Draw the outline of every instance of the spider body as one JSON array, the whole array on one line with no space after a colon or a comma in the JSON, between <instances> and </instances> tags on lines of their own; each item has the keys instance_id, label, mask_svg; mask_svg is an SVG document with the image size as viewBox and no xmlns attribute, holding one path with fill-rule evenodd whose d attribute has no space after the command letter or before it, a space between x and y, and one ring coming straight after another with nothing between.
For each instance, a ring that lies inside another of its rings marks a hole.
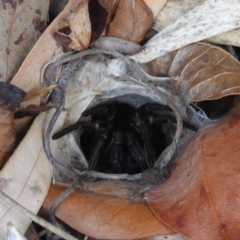
<instances>
[{"instance_id":1,"label":"spider body","mask_svg":"<svg viewBox=\"0 0 240 240\"><path fill-rule=\"evenodd\" d=\"M53 135L54 140L76 129L81 128L83 133L80 136L80 145L89 163L89 170L95 170L112 173L127 173L132 174L140 172L148 168L152 168L157 158L169 143L166 134L162 130L163 124L173 125L176 121L173 115L167 113L171 111L168 107L158 104L146 104L137 108L125 103L110 103L95 107L85 111L81 116L91 116L91 121L84 121L80 120L74 124ZM183 122L185 126L193 130L197 129L190 124Z\"/></svg>"}]
</instances>

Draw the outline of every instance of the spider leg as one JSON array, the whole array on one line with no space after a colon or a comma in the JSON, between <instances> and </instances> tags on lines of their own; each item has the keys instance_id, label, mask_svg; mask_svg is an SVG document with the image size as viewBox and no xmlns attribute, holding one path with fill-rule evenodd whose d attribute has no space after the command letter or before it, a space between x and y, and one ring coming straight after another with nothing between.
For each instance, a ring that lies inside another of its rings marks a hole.
<instances>
[{"instance_id":1,"label":"spider leg","mask_svg":"<svg viewBox=\"0 0 240 240\"><path fill-rule=\"evenodd\" d=\"M102 131L100 136L97 141L95 146L94 147L93 151L89 159L89 170L91 170L95 169L95 168L97 164L97 162L103 146L105 142L108 137L108 131Z\"/></svg>"},{"instance_id":2,"label":"spider leg","mask_svg":"<svg viewBox=\"0 0 240 240\"><path fill-rule=\"evenodd\" d=\"M150 113L158 115L161 114L162 111L172 111L170 107L167 105L160 104L154 103L147 103L145 104L139 108L139 111L144 113L144 116L147 112L151 112Z\"/></svg>"},{"instance_id":3,"label":"spider leg","mask_svg":"<svg viewBox=\"0 0 240 240\"><path fill-rule=\"evenodd\" d=\"M81 127L81 128L91 130L97 130L105 124L101 121L89 122L83 122L79 121L61 130L52 136L53 141L54 140L60 138L69 133Z\"/></svg>"},{"instance_id":4,"label":"spider leg","mask_svg":"<svg viewBox=\"0 0 240 240\"><path fill-rule=\"evenodd\" d=\"M131 132L127 132L126 134L126 138L127 144L131 153L136 157L139 163L141 170L147 169L146 168L146 157L144 152L140 145L138 144L137 140Z\"/></svg>"},{"instance_id":5,"label":"spider leg","mask_svg":"<svg viewBox=\"0 0 240 240\"><path fill-rule=\"evenodd\" d=\"M144 147L146 155L146 159L147 163L150 168L154 166L155 159L154 155L154 151L151 143L149 133L145 123L139 118L132 118L133 125L132 123L132 125L136 131L137 130L141 135L144 143Z\"/></svg>"},{"instance_id":6,"label":"spider leg","mask_svg":"<svg viewBox=\"0 0 240 240\"><path fill-rule=\"evenodd\" d=\"M102 114L106 112L107 112L108 108L108 106L104 105L100 106L97 106L83 112L82 115L83 116L87 116L95 114Z\"/></svg>"},{"instance_id":7,"label":"spider leg","mask_svg":"<svg viewBox=\"0 0 240 240\"><path fill-rule=\"evenodd\" d=\"M122 143L122 133L120 131L116 131L114 132L113 133L112 141L111 154L111 167L112 172L117 173L121 173L121 169L120 162L124 161L123 160Z\"/></svg>"},{"instance_id":8,"label":"spider leg","mask_svg":"<svg viewBox=\"0 0 240 240\"><path fill-rule=\"evenodd\" d=\"M175 123L177 122L175 117L170 115L164 114L166 115L157 116L159 117L149 116L144 119L149 123L152 124L163 123L172 122L170 123ZM183 121L183 125L184 127L197 132L198 128L191 124L185 121Z\"/></svg>"}]
</instances>

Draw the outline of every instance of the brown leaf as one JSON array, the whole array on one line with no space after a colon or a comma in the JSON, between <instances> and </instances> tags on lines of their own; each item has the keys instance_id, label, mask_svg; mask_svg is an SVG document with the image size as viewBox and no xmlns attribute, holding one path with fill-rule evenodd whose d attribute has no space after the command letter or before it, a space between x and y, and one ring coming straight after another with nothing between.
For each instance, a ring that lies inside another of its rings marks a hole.
<instances>
[{"instance_id":1,"label":"brown leaf","mask_svg":"<svg viewBox=\"0 0 240 240\"><path fill-rule=\"evenodd\" d=\"M127 0L119 2L119 7L113 20L110 25L109 29L108 36L112 36L114 37L121 38L135 42L140 42L143 38L148 29L150 28L153 22L153 16L152 12L146 5L142 0Z\"/></svg>"},{"instance_id":2,"label":"brown leaf","mask_svg":"<svg viewBox=\"0 0 240 240\"><path fill-rule=\"evenodd\" d=\"M164 56L159 58L155 61L155 65L152 61L151 71L156 75L161 75L178 76L187 81L188 88L186 93L184 93L188 102L193 102L218 99L230 95L235 95L240 93L240 84L239 80L240 74L240 66L238 61L232 55L220 48L209 44L201 43L194 43L179 49Z\"/></svg>"},{"instance_id":3,"label":"brown leaf","mask_svg":"<svg viewBox=\"0 0 240 240\"><path fill-rule=\"evenodd\" d=\"M131 201L124 197L109 195L113 193L115 188L115 192L120 191L122 195L126 195L126 183L124 188L124 184L116 184L109 180L107 185L105 180L102 184L96 183L92 183L94 189L95 184L95 193L87 193L76 190L65 199L56 210L56 215L70 226L75 229L89 236L101 239L134 239L172 233L174 232L159 221L157 219L147 206L146 204L141 201ZM55 185L51 186L47 197L42 207L49 209L57 197L66 189ZM100 194L96 192L96 191L105 192ZM123 188L116 188L117 187L121 187Z\"/></svg>"},{"instance_id":4,"label":"brown leaf","mask_svg":"<svg viewBox=\"0 0 240 240\"><path fill-rule=\"evenodd\" d=\"M89 10L89 16L91 24L91 35L90 44L98 39L101 35L106 27L107 22L109 14L108 12L98 1L94 0L89 0L88 6ZM112 3L114 3L111 1L107 1Z\"/></svg>"},{"instance_id":5,"label":"brown leaf","mask_svg":"<svg viewBox=\"0 0 240 240\"><path fill-rule=\"evenodd\" d=\"M26 134L30 127L33 122L34 118L33 116L28 116L26 117L25 117L17 119L14 118L14 127L16 132L16 136L17 146Z\"/></svg>"},{"instance_id":6,"label":"brown leaf","mask_svg":"<svg viewBox=\"0 0 240 240\"><path fill-rule=\"evenodd\" d=\"M64 20L66 21L67 17L76 10L78 5L83 1L81 0L71 0L65 8L49 27L45 30L42 36L39 40L34 46L32 50L28 55L17 73L13 78L12 83L22 88L28 93L38 90L41 85L40 77L41 73L41 70L45 64L53 59L54 53L58 47L55 40L53 38L53 33L62 28ZM36 105L40 101L35 101Z\"/></svg>"},{"instance_id":7,"label":"brown leaf","mask_svg":"<svg viewBox=\"0 0 240 240\"><path fill-rule=\"evenodd\" d=\"M47 18L48 8L49 4L49 0L40 1L36 0L32 1L16 1L4 0L6 1L1 1L0 6L1 25L0 29L1 31L0 40L1 44L0 49L0 77L1 81L5 81L10 82L12 78L17 71L24 59L35 43L41 34L45 29Z\"/></svg>"},{"instance_id":8,"label":"brown leaf","mask_svg":"<svg viewBox=\"0 0 240 240\"><path fill-rule=\"evenodd\" d=\"M205 240L240 239L240 221L238 209L240 208L240 188L237 186L240 179L239 159L240 155L240 133L239 129L240 125L240 107L238 99L235 107L227 117L218 122L210 124L200 131L184 152L180 157L175 168L172 172L172 176L163 184L149 191L146 195L150 207L158 217L158 218L176 231L185 235L192 240Z\"/></svg>"},{"instance_id":9,"label":"brown leaf","mask_svg":"<svg viewBox=\"0 0 240 240\"><path fill-rule=\"evenodd\" d=\"M28 116L35 116L42 112L48 111L49 110L53 108L53 106L43 105L44 106L39 106L32 104L30 105L29 105L25 108L20 108L16 110L14 114L14 118L17 119L22 118Z\"/></svg>"},{"instance_id":10,"label":"brown leaf","mask_svg":"<svg viewBox=\"0 0 240 240\"><path fill-rule=\"evenodd\" d=\"M19 105L24 98L26 94L23 90L11 84L4 82L0 82L0 128L1 132L0 151L0 169L2 169L11 154L16 146L16 135L14 127L14 112L13 112Z\"/></svg>"},{"instance_id":11,"label":"brown leaf","mask_svg":"<svg viewBox=\"0 0 240 240\"><path fill-rule=\"evenodd\" d=\"M5 164L15 148L16 147L15 142L16 135L14 127L14 115L12 111L5 110L1 108L0 109L0 130L1 134L0 149L0 169L2 169Z\"/></svg>"},{"instance_id":12,"label":"brown leaf","mask_svg":"<svg viewBox=\"0 0 240 240\"><path fill-rule=\"evenodd\" d=\"M88 2L89 1L85 0L79 3L71 14L68 15L66 19L63 19L58 30L53 33L53 36L58 45L68 47L79 51L84 49L88 46L90 42L91 32L91 25L89 17L88 8Z\"/></svg>"}]
</instances>

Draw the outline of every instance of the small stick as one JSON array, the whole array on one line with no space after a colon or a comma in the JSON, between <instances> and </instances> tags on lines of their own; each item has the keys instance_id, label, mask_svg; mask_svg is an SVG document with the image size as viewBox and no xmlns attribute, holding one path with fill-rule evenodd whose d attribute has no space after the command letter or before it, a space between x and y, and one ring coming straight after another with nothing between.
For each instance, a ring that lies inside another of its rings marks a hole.
<instances>
[{"instance_id":1,"label":"small stick","mask_svg":"<svg viewBox=\"0 0 240 240\"><path fill-rule=\"evenodd\" d=\"M36 223L50 231L59 236L67 240L76 240L78 239L74 237L58 228L51 224L45 220L37 216L24 207L20 205L20 204L16 202L0 190L0 199L2 199L8 206L13 208L29 218Z\"/></svg>"}]
</instances>

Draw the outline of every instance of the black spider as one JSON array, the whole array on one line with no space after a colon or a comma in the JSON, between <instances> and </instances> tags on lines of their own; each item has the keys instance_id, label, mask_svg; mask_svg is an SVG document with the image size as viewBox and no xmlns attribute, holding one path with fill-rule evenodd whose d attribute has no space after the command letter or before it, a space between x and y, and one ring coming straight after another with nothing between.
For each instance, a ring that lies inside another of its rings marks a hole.
<instances>
[{"instance_id":1,"label":"black spider","mask_svg":"<svg viewBox=\"0 0 240 240\"><path fill-rule=\"evenodd\" d=\"M83 130L80 138L81 147L89 163L89 170L97 170L102 172L119 173L128 173L132 174L140 172L148 168L153 167L156 160L161 153L171 141L169 141L166 132L163 131L163 126L169 125L173 126L176 121L175 117L170 113L171 109L164 105L148 103L137 109L129 104L123 103L111 103L98 106L85 111L82 116L91 116L91 121L84 121L80 120L74 124L63 129L59 132L53 135L52 139L57 139L74 130L80 128ZM183 121L183 126L195 131L198 130L193 126Z\"/></svg>"}]
</instances>

